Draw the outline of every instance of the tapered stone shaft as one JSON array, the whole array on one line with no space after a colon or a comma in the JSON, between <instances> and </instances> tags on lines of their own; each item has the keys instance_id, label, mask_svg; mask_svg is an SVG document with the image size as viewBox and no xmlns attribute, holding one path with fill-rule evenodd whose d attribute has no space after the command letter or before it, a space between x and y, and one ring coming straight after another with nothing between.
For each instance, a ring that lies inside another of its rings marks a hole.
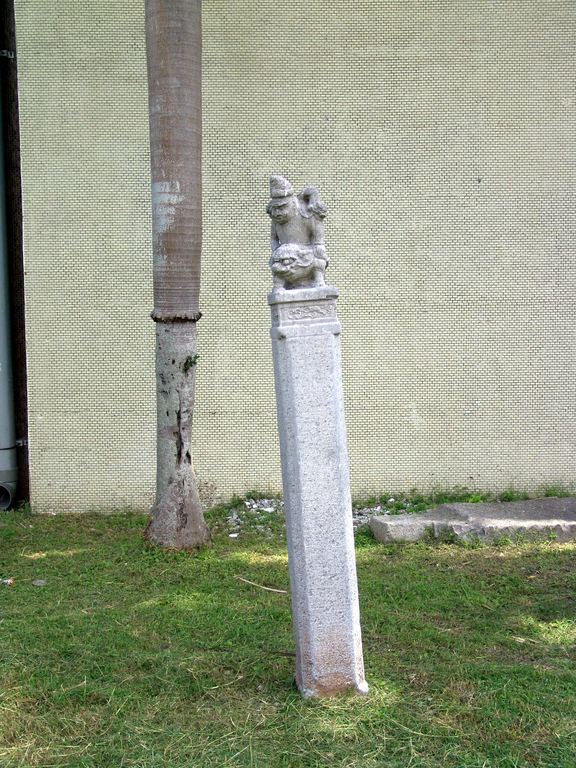
<instances>
[{"instance_id":1,"label":"tapered stone shaft","mask_svg":"<svg viewBox=\"0 0 576 768\"><path fill-rule=\"evenodd\" d=\"M337 290L331 286L275 291L268 298L272 314L272 339L288 545L294 631L296 643L296 679L303 696L329 696L348 690L367 692L363 665L346 436L341 377L340 327L336 312Z\"/></svg>"}]
</instances>

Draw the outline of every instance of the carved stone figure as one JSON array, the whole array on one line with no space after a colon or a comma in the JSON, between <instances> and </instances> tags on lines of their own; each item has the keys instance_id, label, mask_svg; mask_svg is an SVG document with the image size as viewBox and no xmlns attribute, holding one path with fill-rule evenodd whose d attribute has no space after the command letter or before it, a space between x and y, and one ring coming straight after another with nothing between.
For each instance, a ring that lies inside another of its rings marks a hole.
<instances>
[{"instance_id":1,"label":"carved stone figure","mask_svg":"<svg viewBox=\"0 0 576 768\"><path fill-rule=\"evenodd\" d=\"M290 182L282 176L275 175L270 177L270 200L267 207L267 212L272 219L271 232L271 241L272 255L270 262L274 280L274 290L321 286L325 284L324 276L329 260L326 252L323 220L326 216L327 208L320 198L318 190L311 186L304 188L300 195L296 195Z\"/></svg>"},{"instance_id":2,"label":"carved stone figure","mask_svg":"<svg viewBox=\"0 0 576 768\"><path fill-rule=\"evenodd\" d=\"M341 366L340 325L336 310L337 288L323 283L327 261L322 220L327 212L315 188L308 187L297 197L287 179L273 175L268 212L272 219L271 260L274 288L267 296L272 316L271 338L273 351L279 442L281 459L296 657L296 681L304 697L332 696L347 691L366 693L361 639Z\"/></svg>"}]
</instances>

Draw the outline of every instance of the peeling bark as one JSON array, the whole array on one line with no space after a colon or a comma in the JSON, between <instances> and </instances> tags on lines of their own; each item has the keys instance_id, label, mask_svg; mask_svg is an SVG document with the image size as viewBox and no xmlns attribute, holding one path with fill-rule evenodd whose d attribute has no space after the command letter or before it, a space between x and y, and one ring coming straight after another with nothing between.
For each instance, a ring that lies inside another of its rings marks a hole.
<instances>
[{"instance_id":1,"label":"peeling bark","mask_svg":"<svg viewBox=\"0 0 576 768\"><path fill-rule=\"evenodd\" d=\"M175 322L169 324L157 323L156 328L157 416L157 495L156 502L151 511L151 519L145 535L151 541L166 547L180 549L195 549L210 541L209 531L204 521L193 468L191 446L197 355L196 325L188 322Z\"/></svg>"}]
</instances>

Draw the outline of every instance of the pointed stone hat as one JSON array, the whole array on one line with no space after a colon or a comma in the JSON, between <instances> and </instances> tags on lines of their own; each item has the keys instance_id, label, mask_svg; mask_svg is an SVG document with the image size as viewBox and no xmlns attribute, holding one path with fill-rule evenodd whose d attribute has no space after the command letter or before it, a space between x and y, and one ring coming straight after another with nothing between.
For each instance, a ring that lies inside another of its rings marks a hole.
<instances>
[{"instance_id":1,"label":"pointed stone hat","mask_svg":"<svg viewBox=\"0 0 576 768\"><path fill-rule=\"evenodd\" d=\"M272 175L270 178L270 196L272 201L282 200L293 195L294 191L290 182L284 177L280 175Z\"/></svg>"}]
</instances>

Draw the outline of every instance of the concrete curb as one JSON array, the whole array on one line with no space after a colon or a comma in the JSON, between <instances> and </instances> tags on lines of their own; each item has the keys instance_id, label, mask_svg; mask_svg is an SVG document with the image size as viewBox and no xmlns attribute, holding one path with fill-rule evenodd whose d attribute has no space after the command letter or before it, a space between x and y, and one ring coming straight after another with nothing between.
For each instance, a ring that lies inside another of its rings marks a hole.
<instances>
[{"instance_id":1,"label":"concrete curb","mask_svg":"<svg viewBox=\"0 0 576 768\"><path fill-rule=\"evenodd\" d=\"M395 542L412 542L428 538L440 540L468 541L475 540L492 541L501 538L540 540L552 539L561 542L576 540L576 497L533 499L524 501L489 503L458 503L442 505L423 513L371 517L370 527L376 539L384 543Z\"/></svg>"}]
</instances>

